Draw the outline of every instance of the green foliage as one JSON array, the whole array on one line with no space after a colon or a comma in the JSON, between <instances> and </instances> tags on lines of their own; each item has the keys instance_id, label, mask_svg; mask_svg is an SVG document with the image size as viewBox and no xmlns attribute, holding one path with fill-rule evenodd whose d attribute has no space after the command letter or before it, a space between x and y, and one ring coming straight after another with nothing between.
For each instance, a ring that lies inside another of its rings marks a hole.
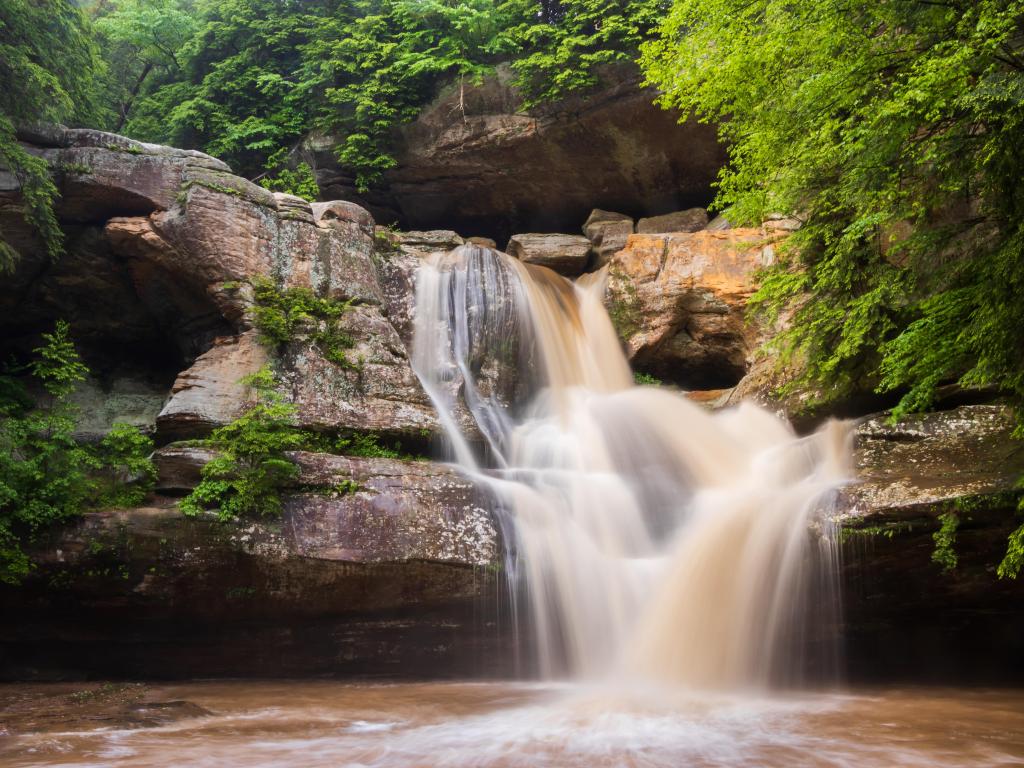
<instances>
[{"instance_id":1,"label":"green foliage","mask_svg":"<svg viewBox=\"0 0 1024 768\"><path fill-rule=\"evenodd\" d=\"M46 161L25 151L16 138L16 130L43 121L54 122L99 119L93 108L93 77L97 70L97 56L87 20L79 9L67 0L0 0L0 112L0 167L12 173L21 185L23 216L38 232L50 257L56 259L62 251L63 237L53 212L53 203L57 195ZM20 256L4 239L0 230L0 273L11 270Z\"/></svg>"},{"instance_id":2,"label":"green foliage","mask_svg":"<svg viewBox=\"0 0 1024 768\"><path fill-rule=\"evenodd\" d=\"M95 452L99 465L99 470L96 475L95 505L99 507L129 507L141 504L154 486L157 478L156 468L149 458L154 448L152 439L137 428L127 423L115 423L98 445Z\"/></svg>"},{"instance_id":3,"label":"green foliage","mask_svg":"<svg viewBox=\"0 0 1024 768\"><path fill-rule=\"evenodd\" d=\"M0 378L0 581L14 583L30 571L30 562L24 551L25 544L42 529L74 517L89 507L139 503L151 487L156 472L148 458L153 443L129 425L116 425L96 448L80 445L74 438L77 409L69 400L77 385L89 374L71 342L68 324L60 321L53 332L43 335L44 341L29 369L46 394L45 401L37 407L17 378L7 375Z\"/></svg>"},{"instance_id":4,"label":"green foliage","mask_svg":"<svg viewBox=\"0 0 1024 768\"><path fill-rule=\"evenodd\" d=\"M365 458L382 458L401 459L414 458L402 452L401 445L397 443L390 448L380 444L380 435L374 432L349 431L339 435L309 434L303 448L308 450L321 451Z\"/></svg>"},{"instance_id":5,"label":"green foliage","mask_svg":"<svg viewBox=\"0 0 1024 768\"><path fill-rule=\"evenodd\" d=\"M931 556L932 561L942 566L944 572L949 572L956 568L958 557L954 549L957 531L960 524L960 517L954 512L946 512L939 516L940 528L933 533L934 549Z\"/></svg>"},{"instance_id":6,"label":"green foliage","mask_svg":"<svg viewBox=\"0 0 1024 768\"><path fill-rule=\"evenodd\" d=\"M253 317L255 325L266 342L272 345L283 345L306 333L320 349L327 360L343 367L358 370L360 365L349 360L347 353L354 345L354 340L343 329L341 323L342 316L352 307L352 300L343 302L317 296L307 288L278 289L270 279L258 278L253 281L254 297Z\"/></svg>"},{"instance_id":7,"label":"green foliage","mask_svg":"<svg viewBox=\"0 0 1024 768\"><path fill-rule=\"evenodd\" d=\"M319 190L314 173L308 163L302 162L294 169L283 168L279 170L272 176L266 176L260 179L260 185L269 190L299 196L311 202L316 201L319 197Z\"/></svg>"},{"instance_id":8,"label":"green foliage","mask_svg":"<svg viewBox=\"0 0 1024 768\"><path fill-rule=\"evenodd\" d=\"M512 61L518 84L526 97L526 108L591 88L599 83L601 68L612 64L632 62L637 58L641 43L647 39L667 10L668 3L661 0L569 0L565 2L544 2L539 5L531 0L512 0L505 6L507 15L519 21L505 32L518 55Z\"/></svg>"},{"instance_id":9,"label":"green foliage","mask_svg":"<svg viewBox=\"0 0 1024 768\"><path fill-rule=\"evenodd\" d=\"M184 48L197 31L197 20L182 0L107 0L96 3L94 19L98 42L102 49L107 66L103 101L113 107L114 113L110 122L111 129L118 133L123 130L138 100L148 97L154 84L183 75Z\"/></svg>"},{"instance_id":10,"label":"green foliage","mask_svg":"<svg viewBox=\"0 0 1024 768\"><path fill-rule=\"evenodd\" d=\"M1024 523L1009 535L1007 551L997 569L997 575L1001 578L1017 578L1024 564ZM1017 509L1018 515L1024 514L1024 495L1019 499ZM1024 489L1024 481L1018 485Z\"/></svg>"},{"instance_id":11,"label":"green foliage","mask_svg":"<svg viewBox=\"0 0 1024 768\"><path fill-rule=\"evenodd\" d=\"M336 136L339 161L355 172L357 185L365 190L396 162L392 152L393 128L414 118L444 83L456 83L462 115L466 115L465 87L477 82L503 60L510 60L528 106L595 85L604 65L635 59L639 44L665 8L662 0L320 0L307 2L253 0L107 0L98 13L103 45L112 75L108 90L121 110L113 125L138 138L203 149L231 163L238 172L251 176L274 172L286 192L297 188L296 180L277 168L276 158L293 149L312 128Z\"/></svg>"},{"instance_id":12,"label":"green foliage","mask_svg":"<svg viewBox=\"0 0 1024 768\"><path fill-rule=\"evenodd\" d=\"M221 453L203 467L201 483L179 504L183 513L193 517L208 508L214 508L223 521L244 516L275 516L281 513L281 496L284 489L295 482L298 475L298 467L286 457L286 451L301 449L305 437L294 425L295 406L287 402L276 390L276 382L269 366L242 380L253 393L253 402L238 419L215 430L206 443Z\"/></svg>"},{"instance_id":13,"label":"green foliage","mask_svg":"<svg viewBox=\"0 0 1024 768\"><path fill-rule=\"evenodd\" d=\"M718 202L734 221L758 222L770 212L797 213L804 226L790 238L756 298L762 308L776 311L792 306L794 315L779 345L806 365L807 378L837 397L866 384L906 393L895 415L929 406L940 383L991 384L1024 397L1024 305L1018 300L1024 285L1024 191L1019 182L1024 166L1019 144L1024 121L1024 5L1018 0L877 3L830 0L805 4L773 0L676 0L655 41L645 47L642 63L650 81L665 90L661 102L718 122L732 160L720 178Z\"/></svg>"},{"instance_id":14,"label":"green foliage","mask_svg":"<svg viewBox=\"0 0 1024 768\"><path fill-rule=\"evenodd\" d=\"M633 375L635 385L646 386L659 386L664 383L656 377L646 373L635 371Z\"/></svg>"}]
</instances>

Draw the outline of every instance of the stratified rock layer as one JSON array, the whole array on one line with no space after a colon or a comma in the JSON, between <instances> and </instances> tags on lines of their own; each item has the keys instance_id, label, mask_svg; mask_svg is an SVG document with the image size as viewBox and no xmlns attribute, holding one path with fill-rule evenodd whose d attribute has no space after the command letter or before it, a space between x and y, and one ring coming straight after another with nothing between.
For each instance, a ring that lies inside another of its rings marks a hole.
<instances>
[{"instance_id":1,"label":"stratified rock layer","mask_svg":"<svg viewBox=\"0 0 1024 768\"><path fill-rule=\"evenodd\" d=\"M88 514L81 522L56 533L36 554L37 569L20 588L0 585L0 609L17 620L0 627L0 678L44 678L91 675L157 678L203 676L322 674L374 676L438 676L501 672L510 655L499 650L496 604L483 599L496 589L498 538L490 513L493 503L450 468L431 463L297 454L304 490L287 498L281 520L218 522L214 513L186 519L170 499L137 509ZM163 449L159 463L166 485L190 485L211 454L201 448Z\"/></svg>"},{"instance_id":2,"label":"stratified rock layer","mask_svg":"<svg viewBox=\"0 0 1024 768\"><path fill-rule=\"evenodd\" d=\"M999 579L995 570L1006 549L1007 535L1024 521L1016 514L1019 478L1024 474L1024 453L1011 435L1016 420L1011 408L998 405L976 405L909 417L894 425L884 416L869 419L856 429L858 482L840 491L835 509L842 526L843 635L848 675L857 680L970 681L1000 684L1022 680L1018 660L1024 633L1024 580ZM956 567L947 572L933 558L941 516L953 513L960 518L953 549L957 557Z\"/></svg>"},{"instance_id":3,"label":"stratified rock layer","mask_svg":"<svg viewBox=\"0 0 1024 768\"><path fill-rule=\"evenodd\" d=\"M507 249L508 254L526 263L546 267L564 276L575 277L583 273L589 261L591 242L585 237L576 235L528 233L514 235L509 241Z\"/></svg>"},{"instance_id":4,"label":"stratified rock layer","mask_svg":"<svg viewBox=\"0 0 1024 768\"><path fill-rule=\"evenodd\" d=\"M434 410L412 371L403 340L386 316L386 294L410 292L409 279L390 291L386 284L393 271L379 269L373 218L357 204L341 201L310 204L301 198L269 191L231 174L227 166L203 154L144 144L103 132L56 128L30 137L41 143L31 147L57 168L61 197L56 213L70 233L67 256L51 265L15 217L3 217L4 234L24 254L10 283L0 294L6 352L28 350L56 317L67 318L90 366L106 379L123 377L120 368L142 369L171 392L155 423L160 442L204 434L239 415L248 395L239 380L257 370L271 357L252 328L250 281L271 278L281 290L303 288L327 298L354 303L341 322L353 342L349 366L327 361L305 335L297 335L281 356L281 377L298 409L299 424L322 430L368 429L418 442L440 433ZM18 202L17 185L3 183L0 194Z\"/></svg>"}]
</instances>

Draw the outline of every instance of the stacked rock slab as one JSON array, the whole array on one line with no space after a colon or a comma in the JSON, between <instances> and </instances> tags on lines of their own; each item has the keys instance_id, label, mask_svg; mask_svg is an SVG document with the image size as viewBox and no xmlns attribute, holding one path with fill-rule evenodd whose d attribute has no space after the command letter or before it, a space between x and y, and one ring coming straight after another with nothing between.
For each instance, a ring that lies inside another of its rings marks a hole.
<instances>
[{"instance_id":1,"label":"stacked rock slab","mask_svg":"<svg viewBox=\"0 0 1024 768\"><path fill-rule=\"evenodd\" d=\"M583 233L591 241L594 257L591 268L596 269L605 265L612 257L616 253L624 247L634 228L634 223L632 218L623 214L598 209L594 209L583 226Z\"/></svg>"},{"instance_id":2,"label":"stacked rock slab","mask_svg":"<svg viewBox=\"0 0 1024 768\"><path fill-rule=\"evenodd\" d=\"M642 234L689 232L696 232L706 228L710 222L705 208L693 208L685 210L641 219L637 222L636 232Z\"/></svg>"},{"instance_id":3,"label":"stacked rock slab","mask_svg":"<svg viewBox=\"0 0 1024 768\"><path fill-rule=\"evenodd\" d=\"M56 214L68 235L68 255L51 265L16 211L20 200L16 179L0 178L4 235L22 253L17 272L0 290L4 344L24 352L58 316L70 320L75 338L95 371L115 364L130 370L114 380L118 403L155 421L157 443L203 436L241 413L250 394L238 381L274 358L283 387L298 409L298 425L324 431L369 430L413 448L439 432L436 414L411 369L405 339L388 315L412 301L411 274L423 253L463 242L455 233L410 235L409 251L387 247L366 211L348 202L309 203L292 195L274 194L231 174L226 165L204 155L144 144L103 132L54 129L33 134L29 149L50 160L63 195ZM435 674L446 668L467 675L482 658L505 659L507 654L477 652L477 644L494 644L493 618L477 605L480 595L493 589L497 539L490 515L494 505L451 469L435 463L303 454L295 457L302 469L301 483L287 496L281 521L219 523L214 513L185 519L174 499L192 489L212 451L178 442L158 450L159 492L145 507L86 515L34 551L37 568L21 587L0 587L4 615L20 616L0 630L0 676L22 678L93 674L165 677L204 675L322 673ZM266 348L251 321L255 277L353 304L341 319L355 346L347 352L358 365L338 367L301 333L277 349ZM142 374L155 380L141 393L124 385ZM92 423L104 412L90 413L89 429L99 435L109 423ZM403 274L391 260L413 260ZM415 644L401 640L410 630L422 638Z\"/></svg>"},{"instance_id":4,"label":"stacked rock slab","mask_svg":"<svg viewBox=\"0 0 1024 768\"><path fill-rule=\"evenodd\" d=\"M585 271L589 261L591 242L586 237L566 234L557 234L528 233L513 235L508 244L507 249L508 254L528 264L546 267L566 277L577 277Z\"/></svg>"},{"instance_id":5,"label":"stacked rock slab","mask_svg":"<svg viewBox=\"0 0 1024 768\"><path fill-rule=\"evenodd\" d=\"M411 369L404 343L384 313L385 275L378 269L373 219L365 210L347 201L311 204L301 198L269 191L231 173L225 164L201 154L140 143L97 131L55 129L42 137L49 145L35 148L56 169L75 169L58 175L62 195L57 215L68 228L88 220L94 270L124 284L120 307L94 312L78 308L89 285L77 286L79 279L38 261L29 247L13 286L22 297L45 291L46 300L33 303L52 317L66 311L74 328L101 348L123 327L116 314L136 312L155 326L144 331L148 357L160 355L160 333L177 347L176 359L193 364L179 374L157 420L159 440L199 436L236 417L245 400L239 379L259 368L268 358L251 326L252 279L271 278L280 289L305 288L322 297L353 302L354 308L342 317L343 330L353 338L352 367L325 362L317 347L301 336L288 343L281 358L282 378L298 411L299 424L322 430L370 429L403 438L440 433L434 410ZM70 238L68 263L73 263L82 238ZM24 328L26 336L44 327L44 316Z\"/></svg>"}]
</instances>

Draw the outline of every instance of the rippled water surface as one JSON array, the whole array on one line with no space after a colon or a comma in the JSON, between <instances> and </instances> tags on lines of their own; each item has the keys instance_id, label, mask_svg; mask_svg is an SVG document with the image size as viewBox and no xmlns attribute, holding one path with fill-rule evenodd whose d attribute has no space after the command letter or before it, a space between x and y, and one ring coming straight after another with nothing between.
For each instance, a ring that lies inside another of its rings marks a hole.
<instances>
[{"instance_id":1,"label":"rippled water surface","mask_svg":"<svg viewBox=\"0 0 1024 768\"><path fill-rule=\"evenodd\" d=\"M0 686L0 766L460 766L859 766L1024 766L1024 692L929 689L874 691L855 694L780 697L677 694L514 683L355 685L327 682L201 682L178 685Z\"/></svg>"}]
</instances>

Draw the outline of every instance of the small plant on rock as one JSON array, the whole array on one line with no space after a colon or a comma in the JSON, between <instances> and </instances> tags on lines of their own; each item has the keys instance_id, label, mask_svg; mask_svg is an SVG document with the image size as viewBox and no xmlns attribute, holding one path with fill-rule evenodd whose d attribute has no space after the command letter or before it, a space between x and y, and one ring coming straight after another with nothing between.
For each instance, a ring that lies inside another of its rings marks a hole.
<instances>
[{"instance_id":1,"label":"small plant on rock","mask_svg":"<svg viewBox=\"0 0 1024 768\"><path fill-rule=\"evenodd\" d=\"M299 469L288 457L285 452L302 448L306 437L295 425L295 406L285 401L275 387L276 383L270 368L266 367L241 381L253 391L254 401L239 418L213 432L206 444L220 451L220 455L203 467L201 483L181 502L180 509L187 515L194 516L207 509L215 509L222 520L245 516L277 516L282 510L282 491L297 480Z\"/></svg>"},{"instance_id":2,"label":"small plant on rock","mask_svg":"<svg viewBox=\"0 0 1024 768\"><path fill-rule=\"evenodd\" d=\"M353 301L340 301L319 297L307 288L290 288L282 291L268 278L255 278L252 283L254 294L253 314L255 326L267 343L274 346L282 346L305 332L321 350L326 359L342 367L358 370L362 366L349 360L347 353L355 344L354 340L341 326L341 317L351 308Z\"/></svg>"}]
</instances>

